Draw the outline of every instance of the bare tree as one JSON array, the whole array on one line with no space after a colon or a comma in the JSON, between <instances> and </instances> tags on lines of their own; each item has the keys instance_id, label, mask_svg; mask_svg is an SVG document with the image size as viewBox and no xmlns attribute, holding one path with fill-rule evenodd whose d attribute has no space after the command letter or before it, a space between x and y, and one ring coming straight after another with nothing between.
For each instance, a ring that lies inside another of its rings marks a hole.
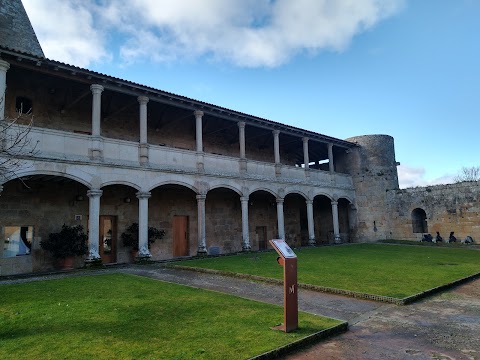
<instances>
[{"instance_id":1,"label":"bare tree","mask_svg":"<svg viewBox=\"0 0 480 360\"><path fill-rule=\"evenodd\" d=\"M480 166L474 166L470 167L463 167L458 175L453 178L456 183L460 182L471 181L480 181Z\"/></svg>"},{"instance_id":2,"label":"bare tree","mask_svg":"<svg viewBox=\"0 0 480 360\"><path fill-rule=\"evenodd\" d=\"M29 111L24 114L18 112L14 118L0 118L0 182L3 182L15 176L17 170L24 165L26 157L34 156L37 152L36 147L37 143L33 144L29 135L33 124L33 116ZM0 107L3 107L4 95L0 99Z\"/></svg>"}]
</instances>

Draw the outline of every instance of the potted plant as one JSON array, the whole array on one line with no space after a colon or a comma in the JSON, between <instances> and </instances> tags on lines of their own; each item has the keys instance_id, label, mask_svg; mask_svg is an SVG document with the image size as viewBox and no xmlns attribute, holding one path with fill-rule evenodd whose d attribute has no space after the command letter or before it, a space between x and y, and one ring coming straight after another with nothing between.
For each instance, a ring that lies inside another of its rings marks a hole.
<instances>
[{"instance_id":1,"label":"potted plant","mask_svg":"<svg viewBox=\"0 0 480 360\"><path fill-rule=\"evenodd\" d=\"M87 242L88 236L83 232L83 228L81 225L71 226L64 224L60 232L56 233L51 233L48 238L39 242L42 249L49 251L60 267L65 268L73 268L74 256L81 256L86 254L88 250Z\"/></svg>"},{"instance_id":2,"label":"potted plant","mask_svg":"<svg viewBox=\"0 0 480 360\"><path fill-rule=\"evenodd\" d=\"M128 226L121 235L122 242L125 247L130 247L133 253L137 253L139 249L139 238L138 240L139 227L138 223L132 223L129 227ZM154 241L158 239L162 239L165 234L165 230L159 230L154 227L148 227L148 248L150 248L150 244L156 242Z\"/></svg>"}]
</instances>

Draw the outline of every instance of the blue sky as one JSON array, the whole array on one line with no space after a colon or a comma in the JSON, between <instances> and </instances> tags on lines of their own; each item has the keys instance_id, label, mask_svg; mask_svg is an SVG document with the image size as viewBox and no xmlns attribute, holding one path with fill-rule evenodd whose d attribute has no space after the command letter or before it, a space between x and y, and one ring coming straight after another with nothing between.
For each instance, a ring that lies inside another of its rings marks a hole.
<instances>
[{"instance_id":1,"label":"blue sky","mask_svg":"<svg viewBox=\"0 0 480 360\"><path fill-rule=\"evenodd\" d=\"M449 183L462 167L480 166L476 143L480 135L480 1L472 0L228 0L167 1L163 0L22 0L47 57L225 107L343 139L358 135L385 134L394 136L401 187Z\"/></svg>"}]
</instances>

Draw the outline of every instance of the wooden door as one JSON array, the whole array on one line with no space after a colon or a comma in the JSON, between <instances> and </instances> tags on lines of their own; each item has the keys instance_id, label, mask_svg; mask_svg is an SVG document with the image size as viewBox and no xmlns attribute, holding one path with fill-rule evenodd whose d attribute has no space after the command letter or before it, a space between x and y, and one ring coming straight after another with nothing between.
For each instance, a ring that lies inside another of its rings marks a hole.
<instances>
[{"instance_id":1,"label":"wooden door","mask_svg":"<svg viewBox=\"0 0 480 360\"><path fill-rule=\"evenodd\" d=\"M99 254L102 259L102 263L107 264L116 262L117 239L116 222L116 216L100 216L99 246Z\"/></svg>"},{"instance_id":2,"label":"wooden door","mask_svg":"<svg viewBox=\"0 0 480 360\"><path fill-rule=\"evenodd\" d=\"M266 250L267 248L267 227L265 226L258 226L256 227L256 231L258 242L259 250Z\"/></svg>"},{"instance_id":3,"label":"wooden door","mask_svg":"<svg viewBox=\"0 0 480 360\"><path fill-rule=\"evenodd\" d=\"M173 221L173 257L184 256L189 256L190 254L189 250L188 233L188 216L174 216Z\"/></svg>"}]
</instances>

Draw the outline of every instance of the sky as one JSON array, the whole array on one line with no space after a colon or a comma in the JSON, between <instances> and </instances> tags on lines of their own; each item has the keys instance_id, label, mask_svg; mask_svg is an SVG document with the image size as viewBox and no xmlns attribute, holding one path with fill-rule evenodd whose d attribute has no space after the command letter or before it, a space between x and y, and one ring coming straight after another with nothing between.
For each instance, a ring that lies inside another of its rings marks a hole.
<instances>
[{"instance_id":1,"label":"sky","mask_svg":"<svg viewBox=\"0 0 480 360\"><path fill-rule=\"evenodd\" d=\"M480 131L480 1L476 0L22 0L46 57L227 108L342 139L360 135L385 134L394 136L400 188L451 183L462 167L480 166L478 143Z\"/></svg>"}]
</instances>

